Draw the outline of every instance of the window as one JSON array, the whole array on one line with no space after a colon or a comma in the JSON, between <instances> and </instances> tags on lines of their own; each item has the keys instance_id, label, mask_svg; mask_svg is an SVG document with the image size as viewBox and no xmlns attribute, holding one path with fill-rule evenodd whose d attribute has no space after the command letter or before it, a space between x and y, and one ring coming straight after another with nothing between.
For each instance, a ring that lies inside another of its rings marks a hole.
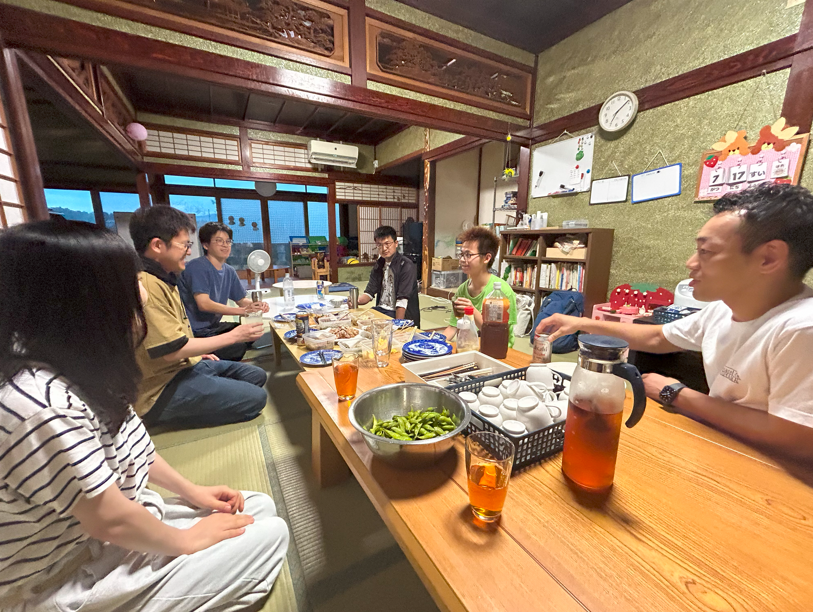
<instances>
[{"instance_id":1,"label":"window","mask_svg":"<svg viewBox=\"0 0 813 612\"><path fill-rule=\"evenodd\" d=\"M325 186L313 186L309 185L307 188L307 193L312 194L327 194L329 189Z\"/></svg>"},{"instance_id":2,"label":"window","mask_svg":"<svg viewBox=\"0 0 813 612\"><path fill-rule=\"evenodd\" d=\"M306 193L306 185L301 185L283 184L277 183L277 191L291 192Z\"/></svg>"},{"instance_id":3,"label":"window","mask_svg":"<svg viewBox=\"0 0 813 612\"><path fill-rule=\"evenodd\" d=\"M101 192L99 195L101 202L105 225L109 229L116 229L114 214L116 212L134 212L140 208L140 200L138 194L129 193Z\"/></svg>"},{"instance_id":4,"label":"window","mask_svg":"<svg viewBox=\"0 0 813 612\"><path fill-rule=\"evenodd\" d=\"M46 203L50 212L70 220L83 221L95 224L96 221L90 192L88 191L57 189L44 189L45 193Z\"/></svg>"},{"instance_id":5,"label":"window","mask_svg":"<svg viewBox=\"0 0 813 612\"><path fill-rule=\"evenodd\" d=\"M169 194L169 203L171 206L189 214L195 215L196 224L199 227L208 222L218 222L217 208L215 197L207 196L193 196Z\"/></svg>"},{"instance_id":6,"label":"window","mask_svg":"<svg viewBox=\"0 0 813 612\"><path fill-rule=\"evenodd\" d=\"M221 203L223 222L231 228L233 233L233 242L231 254L226 261L236 269L245 269L247 265L247 257L252 250L264 249L263 233L261 215L261 201L250 199L238 199L222 198Z\"/></svg>"},{"instance_id":7,"label":"window","mask_svg":"<svg viewBox=\"0 0 813 612\"><path fill-rule=\"evenodd\" d=\"M18 178L16 174L16 166L4 113L2 99L0 99L0 228L13 226L25 221L24 209L18 183Z\"/></svg>"},{"instance_id":8,"label":"window","mask_svg":"<svg viewBox=\"0 0 813 612\"><path fill-rule=\"evenodd\" d=\"M323 202L308 202L308 236L320 236L329 237L330 233L329 228L329 223L327 211L327 203ZM339 220L339 203L335 204L336 210L336 228L337 236L341 236L341 230Z\"/></svg>"},{"instance_id":9,"label":"window","mask_svg":"<svg viewBox=\"0 0 813 612\"><path fill-rule=\"evenodd\" d=\"M210 178L194 177L184 176L166 175L164 178L166 184L173 185L195 186L206 187L214 187L214 179Z\"/></svg>"},{"instance_id":10,"label":"window","mask_svg":"<svg viewBox=\"0 0 813 612\"><path fill-rule=\"evenodd\" d=\"M218 179L214 179L215 187L222 188L229 188L242 189L255 190L255 183L252 181L236 180Z\"/></svg>"}]
</instances>

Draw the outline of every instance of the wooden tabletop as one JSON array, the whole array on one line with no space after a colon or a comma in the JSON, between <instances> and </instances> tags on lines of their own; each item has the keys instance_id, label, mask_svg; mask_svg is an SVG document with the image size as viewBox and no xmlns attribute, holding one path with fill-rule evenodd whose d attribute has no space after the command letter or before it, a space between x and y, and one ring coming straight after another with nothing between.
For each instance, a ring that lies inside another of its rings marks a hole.
<instances>
[{"instance_id":1,"label":"wooden tabletop","mask_svg":"<svg viewBox=\"0 0 813 612\"><path fill-rule=\"evenodd\" d=\"M794 476L770 459L720 433L680 416L667 413L650 401L644 418L635 428L622 431L613 493L602 503L581 499L568 488L561 472L561 454L512 475L503 516L498 526L478 526L469 509L462 441L437 466L417 471L397 470L375 459L348 420L349 402L338 402L330 368L301 372L297 382L325 432L364 489L440 607L445 610L505 611L676 612L680 611L809 612L813 607L813 490L804 482L813 483L813 474L805 471ZM388 369L361 368L357 393L404 380L402 366L393 359ZM510 349L506 362L517 367L527 365L530 356Z\"/></svg>"}]
</instances>

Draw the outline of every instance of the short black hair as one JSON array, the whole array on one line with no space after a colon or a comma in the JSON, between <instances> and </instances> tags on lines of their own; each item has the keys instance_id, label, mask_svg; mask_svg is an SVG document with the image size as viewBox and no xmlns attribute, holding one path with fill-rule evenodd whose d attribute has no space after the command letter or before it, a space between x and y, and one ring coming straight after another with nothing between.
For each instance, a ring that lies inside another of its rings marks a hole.
<instances>
[{"instance_id":1,"label":"short black hair","mask_svg":"<svg viewBox=\"0 0 813 612\"><path fill-rule=\"evenodd\" d=\"M739 232L741 236L744 253L750 253L764 243L774 240L780 240L788 243L789 255L789 273L795 278L802 279L813 266L813 196L809 190L800 186L785 184L764 183L740 192L724 196L715 203L713 209L715 214L730 212L739 214L742 220Z\"/></svg>"},{"instance_id":2,"label":"short black hair","mask_svg":"<svg viewBox=\"0 0 813 612\"><path fill-rule=\"evenodd\" d=\"M378 240L387 238L391 238L393 241L397 242L397 235L396 231L392 226L384 225L377 228L374 233L374 240Z\"/></svg>"},{"instance_id":3,"label":"short black hair","mask_svg":"<svg viewBox=\"0 0 813 612\"><path fill-rule=\"evenodd\" d=\"M147 208L141 208L134 213L130 220L129 229L133 244L138 254L144 254L151 240L157 237L167 244L184 229L193 234L196 228L195 224L189 215L179 210L166 205L158 205Z\"/></svg>"},{"instance_id":4,"label":"short black hair","mask_svg":"<svg viewBox=\"0 0 813 612\"><path fill-rule=\"evenodd\" d=\"M488 254L492 256L490 261L486 262L491 266L494 266L500 246L500 239L493 231L481 226L477 226L464 231L458 238L461 243L473 241L476 241L478 245L478 253L483 255Z\"/></svg>"},{"instance_id":5,"label":"short black hair","mask_svg":"<svg viewBox=\"0 0 813 612\"><path fill-rule=\"evenodd\" d=\"M202 247L206 250L206 246L210 243L212 238L220 231L226 232L230 240L233 238L233 230L226 224L218 222L208 222L199 228L198 236Z\"/></svg>"},{"instance_id":6,"label":"short black hair","mask_svg":"<svg viewBox=\"0 0 813 612\"><path fill-rule=\"evenodd\" d=\"M4 298L0 303L0 385L8 383L24 367L45 363L54 373L64 376L96 415L117 433L129 414L129 406L136 402L141 374L135 356L135 350L147 329L140 301L137 275L140 263L134 250L118 235L88 223L56 219L17 225L0 233L0 289Z\"/></svg>"}]
</instances>

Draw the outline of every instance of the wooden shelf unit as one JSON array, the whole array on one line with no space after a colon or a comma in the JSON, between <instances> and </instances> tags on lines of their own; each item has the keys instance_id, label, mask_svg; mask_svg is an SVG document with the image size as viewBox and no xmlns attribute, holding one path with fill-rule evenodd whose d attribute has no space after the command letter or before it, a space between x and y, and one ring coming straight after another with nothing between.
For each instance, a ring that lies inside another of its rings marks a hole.
<instances>
[{"instance_id":1,"label":"wooden shelf unit","mask_svg":"<svg viewBox=\"0 0 813 612\"><path fill-rule=\"evenodd\" d=\"M614 236L614 230L602 228L566 229L556 227L537 230L510 229L501 231L500 268L503 261L512 264L527 264L535 262L537 266L535 282L536 289L512 287L515 291L535 294L534 312L537 313L543 298L554 289L546 288L539 288L542 263L570 263L583 264L585 268L584 275L583 293L585 298L585 312L589 317L594 305L606 302L609 288L609 278ZM550 258L545 256L547 248L553 247L557 238L568 234L586 236L586 255L584 259ZM537 255L532 257L507 255L510 242L515 237L537 239Z\"/></svg>"}]
</instances>

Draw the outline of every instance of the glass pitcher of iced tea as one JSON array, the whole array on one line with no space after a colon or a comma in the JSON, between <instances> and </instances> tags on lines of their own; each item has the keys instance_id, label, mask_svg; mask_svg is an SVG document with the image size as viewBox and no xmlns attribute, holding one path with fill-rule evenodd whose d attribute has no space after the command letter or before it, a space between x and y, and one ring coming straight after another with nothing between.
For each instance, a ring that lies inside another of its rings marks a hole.
<instances>
[{"instance_id":1,"label":"glass pitcher of iced tea","mask_svg":"<svg viewBox=\"0 0 813 612\"><path fill-rule=\"evenodd\" d=\"M565 429L562 469L566 477L580 488L593 492L607 491L613 484L625 396L624 379L631 383L634 396L632 413L626 422L627 427L633 427L643 416L646 403L646 397L642 378L636 367L626 362L629 349L628 343L616 338L594 335L583 335L579 337L580 350L577 367L572 378Z\"/></svg>"}]
</instances>

